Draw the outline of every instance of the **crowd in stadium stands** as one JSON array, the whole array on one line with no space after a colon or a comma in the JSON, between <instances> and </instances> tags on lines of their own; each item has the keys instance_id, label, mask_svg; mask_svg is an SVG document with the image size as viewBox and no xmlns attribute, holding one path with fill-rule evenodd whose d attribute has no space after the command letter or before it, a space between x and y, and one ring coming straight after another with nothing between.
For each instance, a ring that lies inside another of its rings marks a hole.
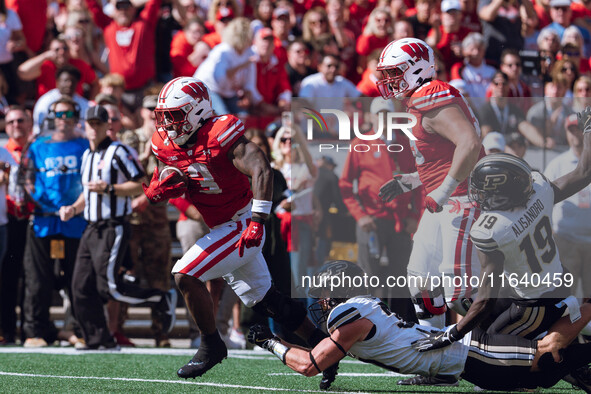
<instances>
[{"instance_id":1,"label":"crowd in stadium stands","mask_svg":"<svg viewBox=\"0 0 591 394\"><path fill-rule=\"evenodd\" d=\"M81 215L65 224L55 213L62 205L72 204L82 189L79 161L86 146L83 116L87 108L101 104L109 113L109 137L130 146L150 180L156 164L149 141L155 131L153 111L163 84L178 76L195 76L207 84L215 112L239 115L246 125L247 137L260 146L274 166L273 216L266 222L267 238L264 253L277 288L289 293L294 279L326 260L342 223L356 231L360 264L369 272L386 271L404 275L408 255L387 248L410 249L411 237L423 207L420 193L390 209L375 205L380 184L389 179L392 171L412 172L413 159L383 155L379 165L369 168L353 153L335 174L336 163L329 155L314 161L301 131L282 122L282 113L289 112L293 96L305 98L314 109L315 98L379 97L375 83L381 75L376 69L380 53L391 40L409 37L421 38L435 49L437 78L451 83L469 99L480 121L485 148L524 156L529 146L564 151L571 142L568 131L570 115L591 103L591 2L564 0L77 0L0 0L0 131L7 132L9 157L1 148L0 199L4 200L4 185L8 184L7 203L0 206L0 344L22 343L31 347L47 346L58 339L80 345L81 335L72 313L60 332L49 318L52 289L64 289L68 297L76 250L85 225ZM132 199L132 237L124 274L147 287L170 290L171 239L165 207L150 206L143 194ZM55 170L70 174L70 184L53 190L34 190L35 203L23 204L18 192L11 192L22 152L35 155L38 176L50 177ZM235 347L245 347L237 298L220 279L209 284L213 298L219 302L217 323L226 340ZM184 251L209 231L197 209L182 197L170 201L181 213L175 231ZM109 330L120 345L133 345L124 334L126 304L111 300L107 303ZM154 312L153 333L157 346L171 346ZM412 321L412 306L406 302L392 308ZM38 142L46 138L57 139L52 152L44 151ZM43 157L73 157L70 162L47 164ZM18 338L16 308L19 303L23 311L21 331ZM193 348L200 343L196 326L190 332ZM62 261L54 273L53 259ZM374 108L373 115L390 108Z\"/></svg>"}]
</instances>

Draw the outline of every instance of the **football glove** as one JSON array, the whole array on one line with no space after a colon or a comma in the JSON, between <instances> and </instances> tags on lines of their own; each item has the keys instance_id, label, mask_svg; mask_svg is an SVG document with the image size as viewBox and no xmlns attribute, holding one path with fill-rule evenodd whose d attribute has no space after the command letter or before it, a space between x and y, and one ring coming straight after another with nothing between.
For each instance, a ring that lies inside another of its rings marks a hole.
<instances>
[{"instance_id":1,"label":"football glove","mask_svg":"<svg viewBox=\"0 0 591 394\"><path fill-rule=\"evenodd\" d=\"M587 133L591 132L591 107L587 106L584 110L578 113L577 112L578 122L578 126L583 133Z\"/></svg>"},{"instance_id":2,"label":"football glove","mask_svg":"<svg viewBox=\"0 0 591 394\"><path fill-rule=\"evenodd\" d=\"M412 348L420 352L424 352L443 348L449 346L454 342L459 340L463 337L459 335L459 334L455 324L444 331L440 331L432 333L428 333L427 337L413 342L411 344Z\"/></svg>"},{"instance_id":3,"label":"football glove","mask_svg":"<svg viewBox=\"0 0 591 394\"><path fill-rule=\"evenodd\" d=\"M441 185L432 191L426 196L425 201L425 205L429 212L434 213L440 212L443 210L443 206L448 202L450 197L453 193L460 182L451 177L452 176L447 175L444 179Z\"/></svg>"},{"instance_id":4,"label":"football glove","mask_svg":"<svg viewBox=\"0 0 591 394\"><path fill-rule=\"evenodd\" d=\"M239 256L242 257L244 253L244 248L256 247L260 246L261 243L264 236L264 221L259 218L252 218L246 230L242 233L241 237L236 245L239 249Z\"/></svg>"},{"instance_id":5,"label":"football glove","mask_svg":"<svg viewBox=\"0 0 591 394\"><path fill-rule=\"evenodd\" d=\"M187 186L185 182L181 181L177 183L169 184L172 178L178 176L176 173L172 172L161 181L159 179L158 169L156 166L149 186L143 183L142 186L145 194L149 201L153 204L182 196L187 191Z\"/></svg>"},{"instance_id":6,"label":"football glove","mask_svg":"<svg viewBox=\"0 0 591 394\"><path fill-rule=\"evenodd\" d=\"M393 179L383 185L380 189L378 196L385 202L390 202L398 196L405 193L410 191L416 188L422 184L418 177L418 173L414 173L410 174L402 174L394 175Z\"/></svg>"},{"instance_id":7,"label":"football glove","mask_svg":"<svg viewBox=\"0 0 591 394\"><path fill-rule=\"evenodd\" d=\"M250 327L247 339L251 344L258 346L266 350L270 350L272 340L279 340L271 331L269 327L259 324L257 324Z\"/></svg>"}]
</instances>

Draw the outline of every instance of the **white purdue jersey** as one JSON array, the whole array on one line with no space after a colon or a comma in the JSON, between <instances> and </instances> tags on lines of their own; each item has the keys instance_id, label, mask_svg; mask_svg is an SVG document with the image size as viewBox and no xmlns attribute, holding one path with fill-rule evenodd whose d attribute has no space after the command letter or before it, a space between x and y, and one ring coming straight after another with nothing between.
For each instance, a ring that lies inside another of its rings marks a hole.
<instances>
[{"instance_id":1,"label":"white purdue jersey","mask_svg":"<svg viewBox=\"0 0 591 394\"><path fill-rule=\"evenodd\" d=\"M331 311L327 323L329 334L339 327L364 317L375 324L367 339L354 344L348 352L358 359L397 372L405 374L418 374L426 376L447 375L458 377L462 373L467 357L471 335L467 334L461 341L455 342L450 346L442 349L421 353L411 347L411 343L424 337L434 328L404 322L393 313L377 298L369 296L358 296L338 305Z\"/></svg>"},{"instance_id":2,"label":"white purdue jersey","mask_svg":"<svg viewBox=\"0 0 591 394\"><path fill-rule=\"evenodd\" d=\"M524 299L537 299L546 293L556 288L541 284L545 278L552 282L556 273L562 276L563 270L556 245L552 235L552 225L551 221L554 202L554 192L550 183L540 172L533 172L533 193L525 207L519 207L505 211L483 211L479 219L471 228L470 235L474 245L483 252L499 251L503 253L505 260L504 264L505 286L510 286L514 289L518 296ZM493 278L493 284L497 284L500 278ZM509 282L509 278L515 278L518 280Z\"/></svg>"}]
</instances>

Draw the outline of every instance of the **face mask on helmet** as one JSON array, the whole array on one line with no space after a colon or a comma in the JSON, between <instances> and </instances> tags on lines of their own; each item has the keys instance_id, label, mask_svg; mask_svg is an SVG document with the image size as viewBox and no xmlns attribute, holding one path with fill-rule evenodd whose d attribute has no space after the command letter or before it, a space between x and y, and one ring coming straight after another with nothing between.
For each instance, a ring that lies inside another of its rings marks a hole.
<instances>
[{"instance_id":1,"label":"face mask on helmet","mask_svg":"<svg viewBox=\"0 0 591 394\"><path fill-rule=\"evenodd\" d=\"M408 64L403 63L393 68L377 68L382 73L383 79L377 82L376 85L383 98L387 99L392 97L401 98L402 94L408 89L409 85L404 78L405 71L408 69Z\"/></svg>"},{"instance_id":2,"label":"face mask on helmet","mask_svg":"<svg viewBox=\"0 0 591 394\"><path fill-rule=\"evenodd\" d=\"M189 107L189 112L191 109L190 103L182 107L184 108L164 109L160 109L158 108L154 110L156 120L155 120L157 129L165 132L169 140L175 141L176 144L181 145L185 143L196 129L188 121L187 111L185 111L185 107Z\"/></svg>"},{"instance_id":3,"label":"face mask on helmet","mask_svg":"<svg viewBox=\"0 0 591 394\"><path fill-rule=\"evenodd\" d=\"M316 325L322 329L326 329L325 324L327 321L330 314L331 310L339 304L346 301L346 299L326 298L322 298L317 301L311 304L308 308L311 317L313 321Z\"/></svg>"},{"instance_id":4,"label":"face mask on helmet","mask_svg":"<svg viewBox=\"0 0 591 394\"><path fill-rule=\"evenodd\" d=\"M168 140L173 141L178 145L184 145L189 139L207 120L213 116L213 112L207 88L201 81L191 77L181 77L173 80L166 84L161 90L158 100L158 105L154 111L155 115L155 121L158 132L166 133L165 145L169 143Z\"/></svg>"},{"instance_id":5,"label":"face mask on helmet","mask_svg":"<svg viewBox=\"0 0 591 394\"><path fill-rule=\"evenodd\" d=\"M351 262L342 260L336 260L325 263L315 274L312 278L308 292L309 297L318 299L319 300L308 307L313 320L322 328L328 317L332 308L352 297L368 294L368 290L361 279L367 274L357 265ZM361 283L361 285L354 285Z\"/></svg>"},{"instance_id":6,"label":"face mask on helmet","mask_svg":"<svg viewBox=\"0 0 591 394\"><path fill-rule=\"evenodd\" d=\"M406 38L390 43L381 53L377 68L377 71L381 71L383 78L375 84L384 99L394 98L401 99L409 93L413 91L434 76L434 55L432 50L424 41L414 38Z\"/></svg>"},{"instance_id":7,"label":"face mask on helmet","mask_svg":"<svg viewBox=\"0 0 591 394\"><path fill-rule=\"evenodd\" d=\"M476 203L483 211L500 210L509 210L521 206L525 206L529 200L533 192L533 183L530 169L526 162L514 156L503 153L498 153L487 156L479 161L476 165L470 176L469 185L469 196L470 200Z\"/></svg>"}]
</instances>

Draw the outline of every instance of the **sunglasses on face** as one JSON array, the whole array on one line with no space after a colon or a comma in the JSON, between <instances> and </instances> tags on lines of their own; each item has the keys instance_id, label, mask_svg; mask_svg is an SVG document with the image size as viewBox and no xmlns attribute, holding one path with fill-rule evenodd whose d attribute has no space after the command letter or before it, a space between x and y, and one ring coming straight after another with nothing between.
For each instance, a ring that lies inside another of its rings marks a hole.
<instances>
[{"instance_id":1,"label":"sunglasses on face","mask_svg":"<svg viewBox=\"0 0 591 394\"><path fill-rule=\"evenodd\" d=\"M55 114L56 118L60 119L61 118L71 119L74 118L75 114L75 112L71 110L67 110L69 111L59 111L55 112Z\"/></svg>"},{"instance_id":2,"label":"sunglasses on face","mask_svg":"<svg viewBox=\"0 0 591 394\"><path fill-rule=\"evenodd\" d=\"M129 2L118 2L116 5L116 9L119 10L126 10L132 7L132 4Z\"/></svg>"},{"instance_id":3,"label":"sunglasses on face","mask_svg":"<svg viewBox=\"0 0 591 394\"><path fill-rule=\"evenodd\" d=\"M81 24L85 24L90 23L90 19L81 19L77 21L79 22L77 23Z\"/></svg>"},{"instance_id":4,"label":"sunglasses on face","mask_svg":"<svg viewBox=\"0 0 591 394\"><path fill-rule=\"evenodd\" d=\"M281 138L280 141L282 143L291 142L291 138Z\"/></svg>"},{"instance_id":5,"label":"sunglasses on face","mask_svg":"<svg viewBox=\"0 0 591 394\"><path fill-rule=\"evenodd\" d=\"M316 25L323 24L327 22L326 19L320 19L316 20L310 20L310 24L312 25Z\"/></svg>"},{"instance_id":6,"label":"sunglasses on face","mask_svg":"<svg viewBox=\"0 0 591 394\"><path fill-rule=\"evenodd\" d=\"M569 71L574 72L575 70L574 68L568 67L563 67L561 70L561 72L565 72Z\"/></svg>"},{"instance_id":7,"label":"sunglasses on face","mask_svg":"<svg viewBox=\"0 0 591 394\"><path fill-rule=\"evenodd\" d=\"M122 120L119 118L110 118L109 121L112 122L116 122Z\"/></svg>"}]
</instances>

